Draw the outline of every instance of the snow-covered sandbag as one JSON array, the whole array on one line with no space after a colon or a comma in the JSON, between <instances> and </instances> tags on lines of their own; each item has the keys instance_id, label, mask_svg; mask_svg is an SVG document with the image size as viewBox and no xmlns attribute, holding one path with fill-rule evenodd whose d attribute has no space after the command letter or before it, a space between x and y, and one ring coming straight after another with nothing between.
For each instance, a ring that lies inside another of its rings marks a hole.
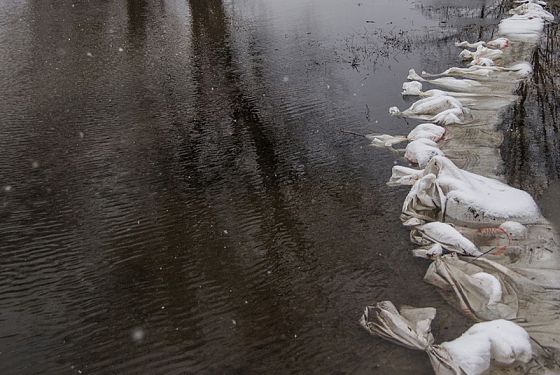
<instances>
[{"instance_id":1,"label":"snow-covered sandbag","mask_svg":"<svg viewBox=\"0 0 560 375\"><path fill-rule=\"evenodd\" d=\"M533 3L526 3L519 6L515 8L510 10L509 13L513 15L522 15L527 16L527 15L531 16L538 17L546 21L550 22L554 21L554 16L549 12L544 9L541 5Z\"/></svg>"},{"instance_id":2,"label":"snow-covered sandbag","mask_svg":"<svg viewBox=\"0 0 560 375\"><path fill-rule=\"evenodd\" d=\"M508 36L509 38L534 40L540 36L544 27L544 19L537 17L530 18L525 15L515 15L501 21L499 25L499 30L500 34Z\"/></svg>"},{"instance_id":3,"label":"snow-covered sandbag","mask_svg":"<svg viewBox=\"0 0 560 375\"><path fill-rule=\"evenodd\" d=\"M474 325L458 338L452 341L442 343L440 346L446 349L457 364L466 375L479 375L485 373L491 366L491 359L501 365L511 365L517 362L528 363L532 358L532 350L529 336L524 329L512 322L501 319L495 321L479 323Z\"/></svg>"},{"instance_id":4,"label":"snow-covered sandbag","mask_svg":"<svg viewBox=\"0 0 560 375\"><path fill-rule=\"evenodd\" d=\"M385 134L378 135L374 134L369 134L364 137L371 141L371 146L380 147L392 147L393 145L407 141L407 138L402 136L393 136Z\"/></svg>"},{"instance_id":5,"label":"snow-covered sandbag","mask_svg":"<svg viewBox=\"0 0 560 375\"><path fill-rule=\"evenodd\" d=\"M434 345L434 338L431 332L430 325L436 314L436 310L432 308L425 308L401 307L400 313L390 301L384 301L372 306L367 306L363 315L360 320L360 324L370 333L407 348L426 351L436 375L482 375L490 369L494 361L503 366L529 362L532 357L532 350L528 335L522 328L511 322L503 320L474 324L460 337L452 341L445 342L440 345Z\"/></svg>"},{"instance_id":6,"label":"snow-covered sandbag","mask_svg":"<svg viewBox=\"0 0 560 375\"><path fill-rule=\"evenodd\" d=\"M447 301L468 317L477 321L488 321L498 319L514 320L542 345L557 352L556 356L560 358L560 342L556 339L560 334L560 292L557 287L557 283L550 287L542 284L534 277L534 273L527 273L526 269L508 267L484 256L475 258L464 258L455 254L449 254L433 258L423 280L439 289L438 290ZM537 274L547 270L535 270ZM424 253L416 256L426 257Z\"/></svg>"},{"instance_id":7,"label":"snow-covered sandbag","mask_svg":"<svg viewBox=\"0 0 560 375\"><path fill-rule=\"evenodd\" d=\"M407 185L414 185L418 179L422 177L423 170L419 170L402 166L393 166L392 170L392 174L390 179L386 184L390 186Z\"/></svg>"},{"instance_id":8,"label":"snow-covered sandbag","mask_svg":"<svg viewBox=\"0 0 560 375\"><path fill-rule=\"evenodd\" d=\"M440 95L421 99L412 104L409 108L402 112L396 107L391 107L390 112L393 115L430 115L434 115L446 110L454 108L463 108L462 104L456 99L447 95Z\"/></svg>"},{"instance_id":9,"label":"snow-covered sandbag","mask_svg":"<svg viewBox=\"0 0 560 375\"><path fill-rule=\"evenodd\" d=\"M523 191L509 186L499 181L478 175L462 170L445 157L434 156L424 170L423 175L412 187L404 202L402 210L404 220L414 216L424 220L432 220L445 221L474 226L496 226L506 221L516 221L523 224L537 223L541 218L539 208L531 196Z\"/></svg>"},{"instance_id":10,"label":"snow-covered sandbag","mask_svg":"<svg viewBox=\"0 0 560 375\"><path fill-rule=\"evenodd\" d=\"M445 128L429 123L426 123L416 126L406 137L402 136L395 136L384 134L379 135L377 134L369 134L364 137L371 141L371 145L377 147L388 147L392 149L393 145L408 141L413 141L425 139L435 142L439 141L443 136L445 132Z\"/></svg>"},{"instance_id":11,"label":"snow-covered sandbag","mask_svg":"<svg viewBox=\"0 0 560 375\"><path fill-rule=\"evenodd\" d=\"M398 107L393 107L389 108L389 113L393 116L401 116L421 119L444 125L455 124L459 124L464 122L467 116L470 116L470 111L460 103L461 102L452 96L443 94L443 95L430 96L419 100L414 103L407 109L401 112Z\"/></svg>"},{"instance_id":12,"label":"snow-covered sandbag","mask_svg":"<svg viewBox=\"0 0 560 375\"><path fill-rule=\"evenodd\" d=\"M496 49L487 48L483 46L478 46L475 52L472 52L466 49L462 51L459 55L463 60L471 60L479 58L485 58L493 60L501 58L503 54L503 51Z\"/></svg>"},{"instance_id":13,"label":"snow-covered sandbag","mask_svg":"<svg viewBox=\"0 0 560 375\"><path fill-rule=\"evenodd\" d=\"M488 58L483 57L479 57L472 60L469 65L474 66L479 66L486 67L495 66L495 64L493 60Z\"/></svg>"},{"instance_id":14,"label":"snow-covered sandbag","mask_svg":"<svg viewBox=\"0 0 560 375\"><path fill-rule=\"evenodd\" d=\"M360 320L362 327L367 330L370 334L375 335L398 345L411 349L425 351L428 355L433 368L436 375L465 375L465 374L446 350L434 344L434 338L431 332L431 323L436 314L436 309L432 308L417 308L402 306L399 312L393 304L389 301L382 301L373 306L367 306Z\"/></svg>"},{"instance_id":15,"label":"snow-covered sandbag","mask_svg":"<svg viewBox=\"0 0 560 375\"><path fill-rule=\"evenodd\" d=\"M517 222L513 221L506 221L498 227L503 230L507 235L511 239L517 240L526 238L528 232L527 228L523 225Z\"/></svg>"},{"instance_id":16,"label":"snow-covered sandbag","mask_svg":"<svg viewBox=\"0 0 560 375\"><path fill-rule=\"evenodd\" d=\"M460 42L456 42L454 46L466 48L471 48L475 49L479 47L480 46L484 46L485 44L485 42L484 41L480 41L473 43L471 43L467 41L464 41Z\"/></svg>"},{"instance_id":17,"label":"snow-covered sandbag","mask_svg":"<svg viewBox=\"0 0 560 375\"><path fill-rule=\"evenodd\" d=\"M437 143L445 134L446 130L445 128L431 123L423 123L418 125L407 135L407 139L411 141L421 139L429 139Z\"/></svg>"},{"instance_id":18,"label":"snow-covered sandbag","mask_svg":"<svg viewBox=\"0 0 560 375\"><path fill-rule=\"evenodd\" d=\"M514 78L523 78L529 76L532 72L532 65L526 62L517 63L509 67L488 66L476 65L469 66L468 68L464 68L452 67L439 74L433 74L422 71L422 78L425 82L426 81L423 77L433 77L454 76L458 77L471 78L475 80L479 80L498 77L507 73L514 76ZM416 77L413 75L409 75L409 77ZM416 95L423 95L421 93Z\"/></svg>"},{"instance_id":19,"label":"snow-covered sandbag","mask_svg":"<svg viewBox=\"0 0 560 375\"><path fill-rule=\"evenodd\" d=\"M417 96L421 94L422 90L422 85L420 82L416 81L411 81L413 82L404 82L402 86L402 90L403 90L401 94L404 96Z\"/></svg>"},{"instance_id":20,"label":"snow-covered sandbag","mask_svg":"<svg viewBox=\"0 0 560 375\"><path fill-rule=\"evenodd\" d=\"M475 49L479 47L486 47L502 49L506 48L510 46L510 41L506 38L501 37L488 42L483 41L479 41L474 43L471 43L467 41L459 42L455 42L455 46L459 47Z\"/></svg>"},{"instance_id":21,"label":"snow-covered sandbag","mask_svg":"<svg viewBox=\"0 0 560 375\"><path fill-rule=\"evenodd\" d=\"M407 78L408 80L412 80L420 82L427 82L433 85L438 86L446 90L452 91L465 92L490 92L491 90L488 86L481 83L477 81L469 79L459 79L452 77L444 77L428 80L422 77L416 73L414 69L410 69Z\"/></svg>"},{"instance_id":22,"label":"snow-covered sandbag","mask_svg":"<svg viewBox=\"0 0 560 375\"><path fill-rule=\"evenodd\" d=\"M419 226L413 229L410 234L412 242L421 246L427 247L435 244L439 244L444 249L450 252L458 253L463 255L474 256L483 255L475 245L452 226L446 223L438 222L431 222Z\"/></svg>"},{"instance_id":23,"label":"snow-covered sandbag","mask_svg":"<svg viewBox=\"0 0 560 375\"><path fill-rule=\"evenodd\" d=\"M411 162L417 164L421 167L425 167L430 160L435 156L443 156L443 152L438 148L437 144L433 141L428 139L423 138L412 141L408 144L405 150L405 158Z\"/></svg>"},{"instance_id":24,"label":"snow-covered sandbag","mask_svg":"<svg viewBox=\"0 0 560 375\"><path fill-rule=\"evenodd\" d=\"M509 47L511 44L508 38L500 37L488 42L485 44L487 47L494 48L503 49Z\"/></svg>"},{"instance_id":25,"label":"snow-covered sandbag","mask_svg":"<svg viewBox=\"0 0 560 375\"><path fill-rule=\"evenodd\" d=\"M437 287L444 298L467 316L477 321L484 321L498 319L516 319L519 315L519 302L517 291L523 292L523 285L517 290L511 284L512 280L523 280L522 276L508 278L506 273L499 271L506 268L493 263L496 267L481 268L477 264L464 261L453 255L436 256L425 274L424 281ZM506 269L510 273L514 272Z\"/></svg>"}]
</instances>

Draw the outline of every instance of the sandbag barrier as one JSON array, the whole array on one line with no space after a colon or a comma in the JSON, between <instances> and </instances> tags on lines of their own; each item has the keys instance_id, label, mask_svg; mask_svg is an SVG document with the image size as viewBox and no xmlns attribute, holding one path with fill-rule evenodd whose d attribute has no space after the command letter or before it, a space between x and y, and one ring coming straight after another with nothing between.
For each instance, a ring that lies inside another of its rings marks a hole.
<instances>
[{"instance_id":1,"label":"sandbag barrier","mask_svg":"<svg viewBox=\"0 0 560 375\"><path fill-rule=\"evenodd\" d=\"M560 374L560 257L557 235L530 195L501 181L502 162L498 149L504 137L498 130L500 112L517 100L514 93L521 82L532 74L531 64L527 62L542 34L545 24L555 19L545 8L547 3L539 0L515 1L509 17L499 23L500 37L488 42L457 41L456 46L464 49L459 55L468 66L451 68L441 73L410 71L401 94L421 97L407 109L389 108L391 115L424 120L406 136L375 134L366 136L374 147L392 147L400 143L409 142L404 151L404 158L423 169L395 166L388 185L411 185L402 208L401 220L411 231L411 241L419 247L412 252L414 256L432 260L424 280L438 289L446 300L476 323L457 339L437 345L429 329L436 312L433 308L402 307L400 311L388 300L367 307L359 323L369 332L407 348L426 351L437 375L521 374Z\"/></svg>"}]
</instances>

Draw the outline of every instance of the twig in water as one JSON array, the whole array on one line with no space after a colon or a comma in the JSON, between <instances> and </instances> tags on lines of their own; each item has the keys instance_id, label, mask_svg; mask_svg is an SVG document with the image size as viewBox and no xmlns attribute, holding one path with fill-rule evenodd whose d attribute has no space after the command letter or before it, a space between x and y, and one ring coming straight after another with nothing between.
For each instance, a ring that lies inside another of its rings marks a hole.
<instances>
[{"instance_id":1,"label":"twig in water","mask_svg":"<svg viewBox=\"0 0 560 375\"><path fill-rule=\"evenodd\" d=\"M339 129L339 131L343 133L350 134L352 135L361 137L366 138L366 135L351 131L342 129Z\"/></svg>"}]
</instances>

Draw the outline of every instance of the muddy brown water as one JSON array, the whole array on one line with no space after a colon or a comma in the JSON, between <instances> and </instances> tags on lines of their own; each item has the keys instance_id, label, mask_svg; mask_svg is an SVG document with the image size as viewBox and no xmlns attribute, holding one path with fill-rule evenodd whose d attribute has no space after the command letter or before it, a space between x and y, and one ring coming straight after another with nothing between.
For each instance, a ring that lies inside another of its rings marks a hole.
<instances>
[{"instance_id":1,"label":"muddy brown water","mask_svg":"<svg viewBox=\"0 0 560 375\"><path fill-rule=\"evenodd\" d=\"M426 354L409 351L367 335L356 323L365 305L380 300L439 308L434 330L438 341L455 337L469 324L422 281L427 264L411 257L407 232L397 218L407 189L386 187L391 165L403 161L389 151L370 148L363 139L341 132L405 134L415 123L388 117L388 106L406 106L399 89L409 67L437 72L457 63L454 40L492 37L503 10L489 1L450 1L244 0L79 1L3 0L0 4L0 200L0 374L179 374L190 373L259 374L263 373L428 374L432 372Z\"/></svg>"}]
</instances>

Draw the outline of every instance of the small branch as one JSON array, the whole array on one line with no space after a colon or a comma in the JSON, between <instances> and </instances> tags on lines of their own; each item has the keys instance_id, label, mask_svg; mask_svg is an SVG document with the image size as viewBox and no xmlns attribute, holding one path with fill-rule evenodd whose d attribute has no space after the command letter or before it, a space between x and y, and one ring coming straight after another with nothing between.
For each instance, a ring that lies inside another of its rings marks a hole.
<instances>
[{"instance_id":1,"label":"small branch","mask_svg":"<svg viewBox=\"0 0 560 375\"><path fill-rule=\"evenodd\" d=\"M339 129L339 131L343 133L352 135L361 137L366 138L366 135L351 131L342 129Z\"/></svg>"}]
</instances>

